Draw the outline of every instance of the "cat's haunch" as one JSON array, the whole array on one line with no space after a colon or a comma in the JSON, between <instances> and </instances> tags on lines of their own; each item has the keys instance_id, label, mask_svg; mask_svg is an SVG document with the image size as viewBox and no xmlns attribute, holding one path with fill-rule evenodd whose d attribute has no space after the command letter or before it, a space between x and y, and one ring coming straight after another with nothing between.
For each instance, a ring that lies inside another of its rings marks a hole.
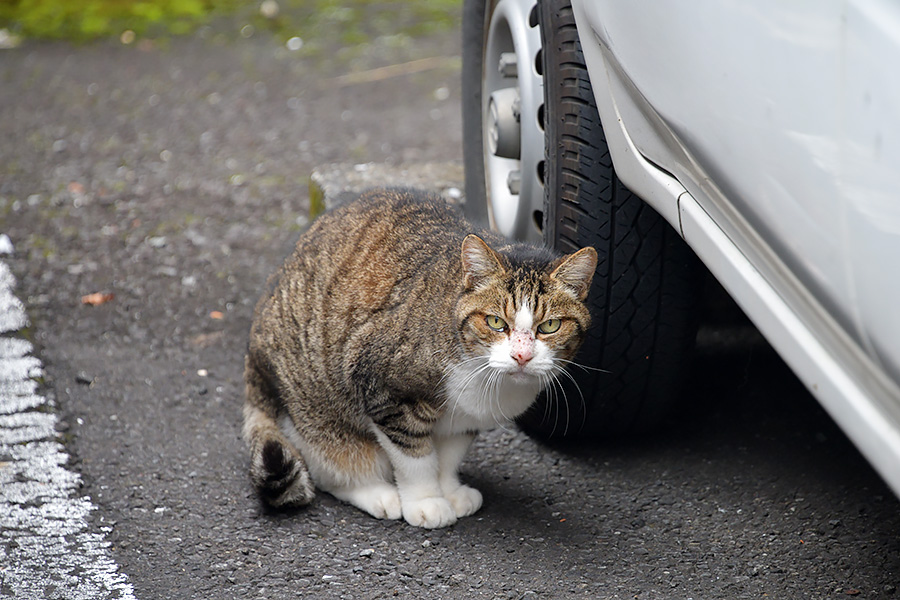
<instances>
[{"instance_id":1,"label":"cat's haunch","mask_svg":"<svg viewBox=\"0 0 900 600\"><path fill-rule=\"evenodd\" d=\"M538 246L510 243L490 232L479 232L443 200L414 190L372 190L354 201L321 216L301 238L256 307L245 364L244 434L251 451L251 478L264 500L275 507L309 504L317 487L379 518L405 518L410 524L430 528L447 526L481 508L482 494L459 481L458 469L474 436L481 430L509 423L526 410L542 390L554 387L582 341L591 319L584 303L598 259L593 247L563 257Z\"/></svg>"}]
</instances>

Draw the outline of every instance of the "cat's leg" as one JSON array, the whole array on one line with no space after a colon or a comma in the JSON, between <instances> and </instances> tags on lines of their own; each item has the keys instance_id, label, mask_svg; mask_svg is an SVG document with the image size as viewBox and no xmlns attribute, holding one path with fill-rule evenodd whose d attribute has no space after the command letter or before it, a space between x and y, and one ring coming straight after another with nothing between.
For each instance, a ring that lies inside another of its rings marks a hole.
<instances>
[{"instance_id":1,"label":"cat's leg","mask_svg":"<svg viewBox=\"0 0 900 600\"><path fill-rule=\"evenodd\" d=\"M281 427L287 436L300 450L305 458L310 473L318 488L352 505L377 518L384 519L398 519L402 516L400 497L397 488L392 482L391 466L378 444L370 435L363 435L347 430L342 435L332 431L330 435L315 439L304 439L288 417L281 420Z\"/></svg>"},{"instance_id":2,"label":"cat's leg","mask_svg":"<svg viewBox=\"0 0 900 600\"><path fill-rule=\"evenodd\" d=\"M422 454L411 454L409 448L397 444L383 431L376 425L373 429L380 444L391 462L401 501L403 518L411 525L428 528L444 527L455 523L457 519L456 513L451 504L443 495L439 481L439 463L437 454L432 447Z\"/></svg>"},{"instance_id":3,"label":"cat's leg","mask_svg":"<svg viewBox=\"0 0 900 600\"><path fill-rule=\"evenodd\" d=\"M475 436L468 433L437 437L433 440L438 457L439 482L443 496L449 501L458 518L471 515L481 508L483 499L482 495L478 490L460 482L458 472L459 467L465 455Z\"/></svg>"}]
</instances>

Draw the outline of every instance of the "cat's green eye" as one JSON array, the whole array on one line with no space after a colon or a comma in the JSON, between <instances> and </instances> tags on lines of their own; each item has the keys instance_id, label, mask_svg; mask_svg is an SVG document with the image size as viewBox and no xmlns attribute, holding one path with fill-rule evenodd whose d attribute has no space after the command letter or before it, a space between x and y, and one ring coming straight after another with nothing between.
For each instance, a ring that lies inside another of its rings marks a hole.
<instances>
[{"instance_id":1,"label":"cat's green eye","mask_svg":"<svg viewBox=\"0 0 900 600\"><path fill-rule=\"evenodd\" d=\"M548 319L540 324L537 329L539 333L546 334L551 334L556 332L560 329L561 325L561 319Z\"/></svg>"},{"instance_id":2,"label":"cat's green eye","mask_svg":"<svg viewBox=\"0 0 900 600\"><path fill-rule=\"evenodd\" d=\"M507 324L504 320L499 317L495 315L488 315L486 318L486 322L489 327L494 330L500 332L507 330Z\"/></svg>"}]
</instances>

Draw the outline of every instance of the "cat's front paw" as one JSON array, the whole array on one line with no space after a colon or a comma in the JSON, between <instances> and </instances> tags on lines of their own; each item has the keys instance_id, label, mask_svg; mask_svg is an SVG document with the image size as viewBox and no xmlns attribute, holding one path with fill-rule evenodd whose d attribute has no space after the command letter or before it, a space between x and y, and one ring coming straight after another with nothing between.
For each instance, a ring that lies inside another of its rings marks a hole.
<instances>
[{"instance_id":1,"label":"cat's front paw","mask_svg":"<svg viewBox=\"0 0 900 600\"><path fill-rule=\"evenodd\" d=\"M466 485L460 485L456 490L448 495L447 499L454 510L458 519L475 513L481 508L483 501L482 494L476 489Z\"/></svg>"},{"instance_id":2,"label":"cat's front paw","mask_svg":"<svg viewBox=\"0 0 900 600\"><path fill-rule=\"evenodd\" d=\"M440 497L430 497L418 500L404 502L402 508L403 516L408 523L414 526L426 528L439 528L451 525L457 521L457 514L447 499Z\"/></svg>"},{"instance_id":3,"label":"cat's front paw","mask_svg":"<svg viewBox=\"0 0 900 600\"><path fill-rule=\"evenodd\" d=\"M400 497L396 487L385 482L377 482L353 487L332 488L327 490L340 499L348 502L375 517L381 519L399 519L402 515L402 507Z\"/></svg>"},{"instance_id":4,"label":"cat's front paw","mask_svg":"<svg viewBox=\"0 0 900 600\"><path fill-rule=\"evenodd\" d=\"M377 518L393 520L398 519L402 516L402 507L399 494L394 486L389 486L379 490L373 499L374 501L373 509L368 512Z\"/></svg>"}]
</instances>

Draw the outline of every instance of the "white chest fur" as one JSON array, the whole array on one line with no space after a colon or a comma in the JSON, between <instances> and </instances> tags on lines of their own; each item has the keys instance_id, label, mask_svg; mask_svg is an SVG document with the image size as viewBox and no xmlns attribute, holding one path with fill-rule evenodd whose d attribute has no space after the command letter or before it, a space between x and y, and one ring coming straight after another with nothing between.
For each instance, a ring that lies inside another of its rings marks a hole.
<instances>
[{"instance_id":1,"label":"white chest fur","mask_svg":"<svg viewBox=\"0 0 900 600\"><path fill-rule=\"evenodd\" d=\"M542 388L540 378L534 376L514 375L501 372L488 365L488 357L483 360L472 360L450 367L445 381L446 411L436 427L436 433L448 435L465 431L476 431L509 425L511 421L523 413L535 400Z\"/></svg>"}]
</instances>

